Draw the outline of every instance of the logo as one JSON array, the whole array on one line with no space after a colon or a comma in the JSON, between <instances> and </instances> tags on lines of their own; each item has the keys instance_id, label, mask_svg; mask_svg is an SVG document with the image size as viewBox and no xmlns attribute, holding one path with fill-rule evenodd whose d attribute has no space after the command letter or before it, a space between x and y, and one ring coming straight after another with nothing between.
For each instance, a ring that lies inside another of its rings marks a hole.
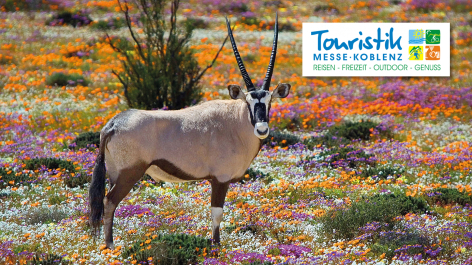
<instances>
[{"instance_id":1,"label":"logo","mask_svg":"<svg viewBox=\"0 0 472 265\"><path fill-rule=\"evenodd\" d=\"M418 29L414 30L409 30L409 44L423 44L425 40L425 35L423 30L421 29Z\"/></svg>"},{"instance_id":2,"label":"logo","mask_svg":"<svg viewBox=\"0 0 472 265\"><path fill-rule=\"evenodd\" d=\"M426 44L439 44L440 42L440 30L426 30Z\"/></svg>"},{"instance_id":3,"label":"logo","mask_svg":"<svg viewBox=\"0 0 472 265\"><path fill-rule=\"evenodd\" d=\"M440 46L434 46L430 45L432 46L425 46L425 60L440 60Z\"/></svg>"},{"instance_id":4,"label":"logo","mask_svg":"<svg viewBox=\"0 0 472 265\"><path fill-rule=\"evenodd\" d=\"M409 60L423 60L423 47L421 46L409 46Z\"/></svg>"},{"instance_id":5,"label":"logo","mask_svg":"<svg viewBox=\"0 0 472 265\"><path fill-rule=\"evenodd\" d=\"M309 77L330 76L336 77L347 76L403 76L407 77L418 76L450 76L451 52L449 39L451 35L450 23L303 23L302 38L302 64L303 76Z\"/></svg>"}]
</instances>

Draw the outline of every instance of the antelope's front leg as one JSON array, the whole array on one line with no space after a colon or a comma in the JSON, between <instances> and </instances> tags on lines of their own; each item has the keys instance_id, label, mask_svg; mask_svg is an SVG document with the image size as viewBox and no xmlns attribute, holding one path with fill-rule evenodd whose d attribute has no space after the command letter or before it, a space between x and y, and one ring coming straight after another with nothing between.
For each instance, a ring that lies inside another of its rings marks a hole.
<instances>
[{"instance_id":1,"label":"antelope's front leg","mask_svg":"<svg viewBox=\"0 0 472 265\"><path fill-rule=\"evenodd\" d=\"M212 191L211 192L211 206L212 228L212 237L214 242L218 244L220 243L220 223L222 219L223 213L223 208L226 195L227 191L229 187L229 183L222 183L218 182L216 178L213 178L211 182Z\"/></svg>"}]
</instances>

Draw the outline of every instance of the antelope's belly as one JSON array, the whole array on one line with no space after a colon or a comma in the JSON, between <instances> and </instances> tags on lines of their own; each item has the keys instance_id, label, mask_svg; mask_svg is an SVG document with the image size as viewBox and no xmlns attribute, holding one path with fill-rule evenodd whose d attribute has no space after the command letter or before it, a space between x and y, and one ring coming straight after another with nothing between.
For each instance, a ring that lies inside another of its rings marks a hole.
<instances>
[{"instance_id":1,"label":"antelope's belly","mask_svg":"<svg viewBox=\"0 0 472 265\"><path fill-rule=\"evenodd\" d=\"M208 178L202 178L202 179L185 176L177 176L170 174L162 169L155 165L151 165L146 171L146 174L150 175L153 179L157 181L174 182L178 183L179 182L184 182L200 180L206 179Z\"/></svg>"}]
</instances>

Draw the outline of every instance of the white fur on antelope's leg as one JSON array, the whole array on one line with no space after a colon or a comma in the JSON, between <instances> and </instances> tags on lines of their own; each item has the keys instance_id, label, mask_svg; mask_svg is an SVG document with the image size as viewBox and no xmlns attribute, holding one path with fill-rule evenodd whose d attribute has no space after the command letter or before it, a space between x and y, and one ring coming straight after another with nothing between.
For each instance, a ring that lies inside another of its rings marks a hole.
<instances>
[{"instance_id":1,"label":"white fur on antelope's leg","mask_svg":"<svg viewBox=\"0 0 472 265\"><path fill-rule=\"evenodd\" d=\"M212 238L214 243L219 244L220 242L220 224L222 220L223 214L223 208L226 195L227 191L229 187L229 182L223 183L219 182L217 178L211 179L211 188L212 186L211 195L211 207L212 229Z\"/></svg>"},{"instance_id":2,"label":"white fur on antelope's leg","mask_svg":"<svg viewBox=\"0 0 472 265\"><path fill-rule=\"evenodd\" d=\"M220 243L220 234L219 232L220 228L220 224L222 220L223 212L223 208L221 207L211 207L212 228L212 236L215 243Z\"/></svg>"}]
</instances>

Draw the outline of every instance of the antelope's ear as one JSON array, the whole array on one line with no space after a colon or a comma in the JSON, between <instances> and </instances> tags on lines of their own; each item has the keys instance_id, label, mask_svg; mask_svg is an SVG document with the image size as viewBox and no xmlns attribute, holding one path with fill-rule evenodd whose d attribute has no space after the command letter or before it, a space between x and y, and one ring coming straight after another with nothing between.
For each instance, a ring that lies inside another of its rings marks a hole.
<instances>
[{"instance_id":1,"label":"antelope's ear","mask_svg":"<svg viewBox=\"0 0 472 265\"><path fill-rule=\"evenodd\" d=\"M282 83L280 83L272 92L272 98L284 98L288 96L291 86L290 84Z\"/></svg>"},{"instance_id":2,"label":"antelope's ear","mask_svg":"<svg viewBox=\"0 0 472 265\"><path fill-rule=\"evenodd\" d=\"M245 99L245 95L243 91L241 90L240 86L236 85L230 85L228 86L229 94L232 99Z\"/></svg>"}]
</instances>

